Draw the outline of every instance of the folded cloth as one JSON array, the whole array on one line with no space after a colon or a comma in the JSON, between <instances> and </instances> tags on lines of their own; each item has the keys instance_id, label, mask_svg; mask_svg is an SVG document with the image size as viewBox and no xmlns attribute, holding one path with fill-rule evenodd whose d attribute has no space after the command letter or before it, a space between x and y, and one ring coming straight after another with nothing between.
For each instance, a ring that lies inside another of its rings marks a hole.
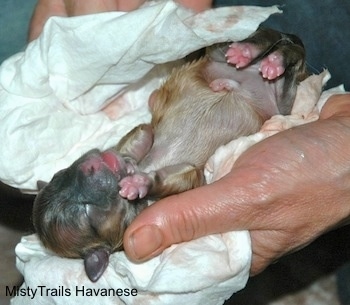
<instances>
[{"instance_id":1,"label":"folded cloth","mask_svg":"<svg viewBox=\"0 0 350 305\"><path fill-rule=\"evenodd\" d=\"M0 134L2 141L2 148L0 152L0 180L13 186L27 190L36 190L36 180L49 180L56 171L65 167L91 148L105 149L115 145L124 134L137 124L151 120L147 105L148 96L159 84L169 71L169 62L173 62L193 51L217 42L243 39L253 32L270 14L279 12L278 7L230 7L210 10L197 15L169 1L162 1L126 14L116 12L72 18L53 18L48 21L42 35L28 46L27 50L10 58L0 67ZM16 295L11 304L162 304L221 304L235 292L243 288L248 280L251 257L250 239L247 230L207 236L193 241L171 246L156 258L141 264L135 264L129 261L123 252L111 254L109 266L98 283L91 283L85 275L82 259L61 258L44 248L35 235L24 237L16 249L18 267L24 277L24 282L20 290L10 290ZM215 161L206 167L216 173L223 158L230 158L231 154L227 153L220 158L215 154ZM311 91L318 90L308 109L312 112L319 96L321 85ZM114 108L107 107L109 116L102 110L112 99L115 103ZM219 177L210 174L206 176L209 184ZM321 83L325 75L321 75L317 83Z\"/></svg>"}]
</instances>

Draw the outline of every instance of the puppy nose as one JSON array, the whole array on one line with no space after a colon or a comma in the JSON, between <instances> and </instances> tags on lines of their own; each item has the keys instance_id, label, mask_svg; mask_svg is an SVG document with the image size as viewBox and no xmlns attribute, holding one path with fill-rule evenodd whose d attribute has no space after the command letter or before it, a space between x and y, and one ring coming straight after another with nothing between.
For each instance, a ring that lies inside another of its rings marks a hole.
<instances>
[{"instance_id":1,"label":"puppy nose","mask_svg":"<svg viewBox=\"0 0 350 305\"><path fill-rule=\"evenodd\" d=\"M100 170L102 166L102 160L98 158L90 158L82 163L80 167L80 168L84 174L90 176L94 174Z\"/></svg>"}]
</instances>

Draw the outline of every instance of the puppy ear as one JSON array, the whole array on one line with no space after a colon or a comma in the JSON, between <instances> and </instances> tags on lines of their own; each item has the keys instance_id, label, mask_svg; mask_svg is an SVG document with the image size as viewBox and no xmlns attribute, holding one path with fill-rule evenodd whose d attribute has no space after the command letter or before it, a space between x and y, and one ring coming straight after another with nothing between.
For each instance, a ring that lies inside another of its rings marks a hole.
<instances>
[{"instance_id":1,"label":"puppy ear","mask_svg":"<svg viewBox=\"0 0 350 305\"><path fill-rule=\"evenodd\" d=\"M108 252L106 248L101 248L99 249L95 249L88 253L84 258L84 263L85 271L88 277L92 282L96 282L103 274L107 267L109 263L109 250Z\"/></svg>"},{"instance_id":2,"label":"puppy ear","mask_svg":"<svg viewBox=\"0 0 350 305\"><path fill-rule=\"evenodd\" d=\"M38 180L37 183L37 187L39 191L45 187L47 184L48 186L48 183L40 180Z\"/></svg>"}]
</instances>

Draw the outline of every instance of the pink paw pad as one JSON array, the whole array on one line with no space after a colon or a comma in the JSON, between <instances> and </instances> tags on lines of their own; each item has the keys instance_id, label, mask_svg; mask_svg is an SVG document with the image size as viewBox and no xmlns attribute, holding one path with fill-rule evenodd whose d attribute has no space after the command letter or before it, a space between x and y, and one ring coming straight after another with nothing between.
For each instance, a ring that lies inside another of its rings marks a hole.
<instances>
[{"instance_id":1,"label":"pink paw pad","mask_svg":"<svg viewBox=\"0 0 350 305\"><path fill-rule=\"evenodd\" d=\"M283 56L277 52L273 52L261 61L260 68L259 70L261 71L263 78L265 78L269 80L273 80L277 78L283 74L285 70L284 66L283 65Z\"/></svg>"},{"instance_id":2,"label":"pink paw pad","mask_svg":"<svg viewBox=\"0 0 350 305\"><path fill-rule=\"evenodd\" d=\"M236 66L236 68L241 68L247 66L252 61L254 54L251 44L245 43L232 43L226 53L226 56L227 62Z\"/></svg>"},{"instance_id":3,"label":"pink paw pad","mask_svg":"<svg viewBox=\"0 0 350 305\"><path fill-rule=\"evenodd\" d=\"M143 198L147 195L150 183L150 180L146 174L144 174L138 173L140 174L135 174L131 176L128 176L124 178L118 183L121 188L119 192L119 193L122 197L127 199L130 200L134 200L138 198Z\"/></svg>"}]
</instances>

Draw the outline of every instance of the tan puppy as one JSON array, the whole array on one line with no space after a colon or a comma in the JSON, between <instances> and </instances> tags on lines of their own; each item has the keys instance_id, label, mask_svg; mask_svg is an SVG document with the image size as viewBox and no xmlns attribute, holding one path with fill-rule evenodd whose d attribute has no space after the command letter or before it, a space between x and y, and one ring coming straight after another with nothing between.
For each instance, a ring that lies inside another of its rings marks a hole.
<instances>
[{"instance_id":1,"label":"tan puppy","mask_svg":"<svg viewBox=\"0 0 350 305\"><path fill-rule=\"evenodd\" d=\"M61 171L54 176L51 182L40 191L35 201L33 215L34 224L38 234L44 245L62 256L84 258L86 273L92 281L98 280L107 266L110 253L122 249L123 233L132 220L152 201L165 196L200 186L205 183L203 173L204 164L217 148L238 137L253 134L259 130L265 120L278 113L289 114L292 107L298 82L305 78L304 47L297 37L270 30L261 29L245 40L237 43L216 45L208 48L206 55L173 71L164 85L152 94L149 101L152 117L151 123L138 126L125 136L116 147L104 152L93 150L82 156L68 168Z\"/></svg>"}]
</instances>

